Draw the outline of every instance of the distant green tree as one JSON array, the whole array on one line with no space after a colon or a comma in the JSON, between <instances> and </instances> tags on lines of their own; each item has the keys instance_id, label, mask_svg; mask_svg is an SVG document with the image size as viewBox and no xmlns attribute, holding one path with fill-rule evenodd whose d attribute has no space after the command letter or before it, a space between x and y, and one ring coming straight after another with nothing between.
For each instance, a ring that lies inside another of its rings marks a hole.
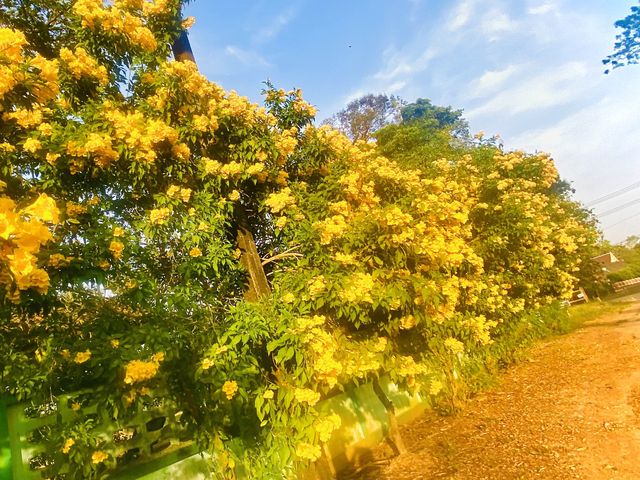
<instances>
[{"instance_id":1,"label":"distant green tree","mask_svg":"<svg viewBox=\"0 0 640 480\"><path fill-rule=\"evenodd\" d=\"M640 248L640 236L636 235L631 235L626 238L622 244L626 247L630 249L636 249Z\"/></svg>"},{"instance_id":2,"label":"distant green tree","mask_svg":"<svg viewBox=\"0 0 640 480\"><path fill-rule=\"evenodd\" d=\"M371 139L376 131L387 125L400 122L400 107L405 103L398 97L393 95L389 96L385 94L373 95L375 94L368 94L350 102L345 108L323 122L340 130L353 141L362 140L366 141Z\"/></svg>"},{"instance_id":3,"label":"distant green tree","mask_svg":"<svg viewBox=\"0 0 640 480\"><path fill-rule=\"evenodd\" d=\"M609 281L614 282L628 280L633 278L640 277L640 243L638 243L638 236L634 235L629 237L619 244L615 245L609 244L610 249L606 251L611 251L626 264L624 268L608 275Z\"/></svg>"},{"instance_id":4,"label":"distant green tree","mask_svg":"<svg viewBox=\"0 0 640 480\"><path fill-rule=\"evenodd\" d=\"M434 128L441 129L448 129L457 137L468 137L469 133L469 129L468 122L462 117L463 109L454 109L450 106L444 107L433 105L429 99L419 98L414 102L406 105L401 108L401 116L403 124L407 124L418 121L423 122L430 122Z\"/></svg>"},{"instance_id":5,"label":"distant green tree","mask_svg":"<svg viewBox=\"0 0 640 480\"><path fill-rule=\"evenodd\" d=\"M616 37L616 41L614 45L614 53L603 60L603 64L611 66L604 73L609 73L610 69L614 69L626 65L639 63L640 59L640 6L632 6L630 14L623 19L619 20L615 23L615 27L623 29Z\"/></svg>"}]
</instances>

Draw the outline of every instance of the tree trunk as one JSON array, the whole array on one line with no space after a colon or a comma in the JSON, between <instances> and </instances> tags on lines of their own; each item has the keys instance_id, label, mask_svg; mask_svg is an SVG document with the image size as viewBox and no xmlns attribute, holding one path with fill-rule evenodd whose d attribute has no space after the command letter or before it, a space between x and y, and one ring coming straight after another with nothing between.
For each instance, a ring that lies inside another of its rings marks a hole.
<instances>
[{"instance_id":1,"label":"tree trunk","mask_svg":"<svg viewBox=\"0 0 640 480\"><path fill-rule=\"evenodd\" d=\"M381 386L377 377L373 381L373 389L379 399L384 406L387 412L389 427L388 438L391 443L394 450L397 455L401 455L407 452L405 445L401 436L395 412L395 407L392 402L387 396Z\"/></svg>"}]
</instances>

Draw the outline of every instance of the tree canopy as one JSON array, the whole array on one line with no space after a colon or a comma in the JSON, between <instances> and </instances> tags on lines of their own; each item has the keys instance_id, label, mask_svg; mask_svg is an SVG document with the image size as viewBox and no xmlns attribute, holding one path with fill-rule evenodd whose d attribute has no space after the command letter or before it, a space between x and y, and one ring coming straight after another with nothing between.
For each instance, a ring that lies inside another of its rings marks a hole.
<instances>
[{"instance_id":1,"label":"tree canopy","mask_svg":"<svg viewBox=\"0 0 640 480\"><path fill-rule=\"evenodd\" d=\"M632 6L630 15L616 22L614 27L622 29L621 33L617 34L614 46L614 53L603 60L604 65L609 65L612 70L630 64L637 64L640 59L640 6ZM609 73L609 67L604 73Z\"/></svg>"},{"instance_id":2,"label":"tree canopy","mask_svg":"<svg viewBox=\"0 0 640 480\"><path fill-rule=\"evenodd\" d=\"M362 140L366 141L370 140L375 132L384 126L393 123L397 123L400 118L400 109L403 103L400 98L392 95L388 96L384 94L367 94L348 103L347 106L325 121L325 123L331 125L340 130L352 140L355 141Z\"/></svg>"}]
</instances>

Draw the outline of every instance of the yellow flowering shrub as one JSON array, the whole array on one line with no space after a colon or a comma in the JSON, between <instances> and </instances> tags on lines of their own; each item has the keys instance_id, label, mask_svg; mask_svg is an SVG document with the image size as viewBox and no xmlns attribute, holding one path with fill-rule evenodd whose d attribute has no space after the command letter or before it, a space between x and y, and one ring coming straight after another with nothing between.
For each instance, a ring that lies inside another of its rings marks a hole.
<instances>
[{"instance_id":1,"label":"yellow flowering shrub","mask_svg":"<svg viewBox=\"0 0 640 480\"><path fill-rule=\"evenodd\" d=\"M340 424L338 417L319 414L318 406L323 396L385 374L404 387L431 395L450 390L444 368L461 372L474 356L486 354L540 308L570 293L580 275L595 234L588 216L558 188L557 173L549 156L509 152L479 143L457 146L448 131L428 136L413 125L399 125L379 134L378 143L355 143L329 126L313 126L315 108L303 100L300 90L280 90L267 83L263 108L207 80L192 62L171 61L171 44L192 21L183 19L179 0L80 0L37 4L28 36L19 26L29 25L19 0L10 0L1 7L8 24L0 27L0 263L0 313L2 320L0 360L5 392L37 404L72 390L88 390L93 402L123 425L143 412L150 400L174 404L203 449L215 450L222 474L232 478L236 464L254 478L279 478L296 463L314 461ZM86 404L75 401L70 405L74 418L52 427L51 454L66 457L47 473L79 478L106 476L117 464L96 427L78 428ZM252 303L244 300L248 282L244 247L236 242L238 230L250 229L273 292ZM55 18L56 35L51 36L44 18Z\"/></svg>"}]
</instances>

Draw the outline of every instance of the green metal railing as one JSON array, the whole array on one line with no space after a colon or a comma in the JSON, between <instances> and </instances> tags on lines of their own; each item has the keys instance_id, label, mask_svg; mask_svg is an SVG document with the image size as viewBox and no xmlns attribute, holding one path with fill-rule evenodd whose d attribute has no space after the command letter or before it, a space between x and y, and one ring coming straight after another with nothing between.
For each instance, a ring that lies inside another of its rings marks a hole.
<instances>
[{"instance_id":1,"label":"green metal railing","mask_svg":"<svg viewBox=\"0 0 640 480\"><path fill-rule=\"evenodd\" d=\"M88 400L88 392L80 392L69 395L62 395L50 402L39 405L12 402L8 400L0 401L0 480L38 480L49 477L51 464L62 459L49 456L45 450L45 443L52 426L93 418L98 425L96 429L104 443L100 450L107 452L117 459L117 468L110 473L110 478L118 479L133 478L175 478L174 472L166 476L163 470L172 465L170 471L175 471L177 464L192 471L208 471L203 455L197 455L198 449L188 437L174 406L163 404L159 401L150 403L136 417L127 420L126 425L120 425L110 419ZM76 411L71 406L77 403L82 407ZM191 457L190 461L182 462Z\"/></svg>"},{"instance_id":2,"label":"green metal railing","mask_svg":"<svg viewBox=\"0 0 640 480\"><path fill-rule=\"evenodd\" d=\"M123 426L115 424L105 417L100 424L100 434L105 443L101 449L120 459L118 469L110 473L109 478L120 480L131 479L154 480L204 480L212 478L209 456L198 452L198 448L188 439L172 405L150 405L148 409ZM87 404L78 412L71 410L71 404L84 396L81 392L60 397L54 402L36 406L0 400L0 480L39 480L47 477L47 458L42 456L44 449L42 438L46 433L46 427L57 422L77 421L79 415L98 415L95 405ZM387 410L370 382L320 402L318 409L325 414L336 413L341 417L342 427L333 435L326 448L334 473L357 460L359 455L380 443L389 433L389 418ZM402 391L392 382L381 378L380 384L387 398L394 403L399 424L407 423L421 414L429 405L428 399Z\"/></svg>"}]
</instances>

